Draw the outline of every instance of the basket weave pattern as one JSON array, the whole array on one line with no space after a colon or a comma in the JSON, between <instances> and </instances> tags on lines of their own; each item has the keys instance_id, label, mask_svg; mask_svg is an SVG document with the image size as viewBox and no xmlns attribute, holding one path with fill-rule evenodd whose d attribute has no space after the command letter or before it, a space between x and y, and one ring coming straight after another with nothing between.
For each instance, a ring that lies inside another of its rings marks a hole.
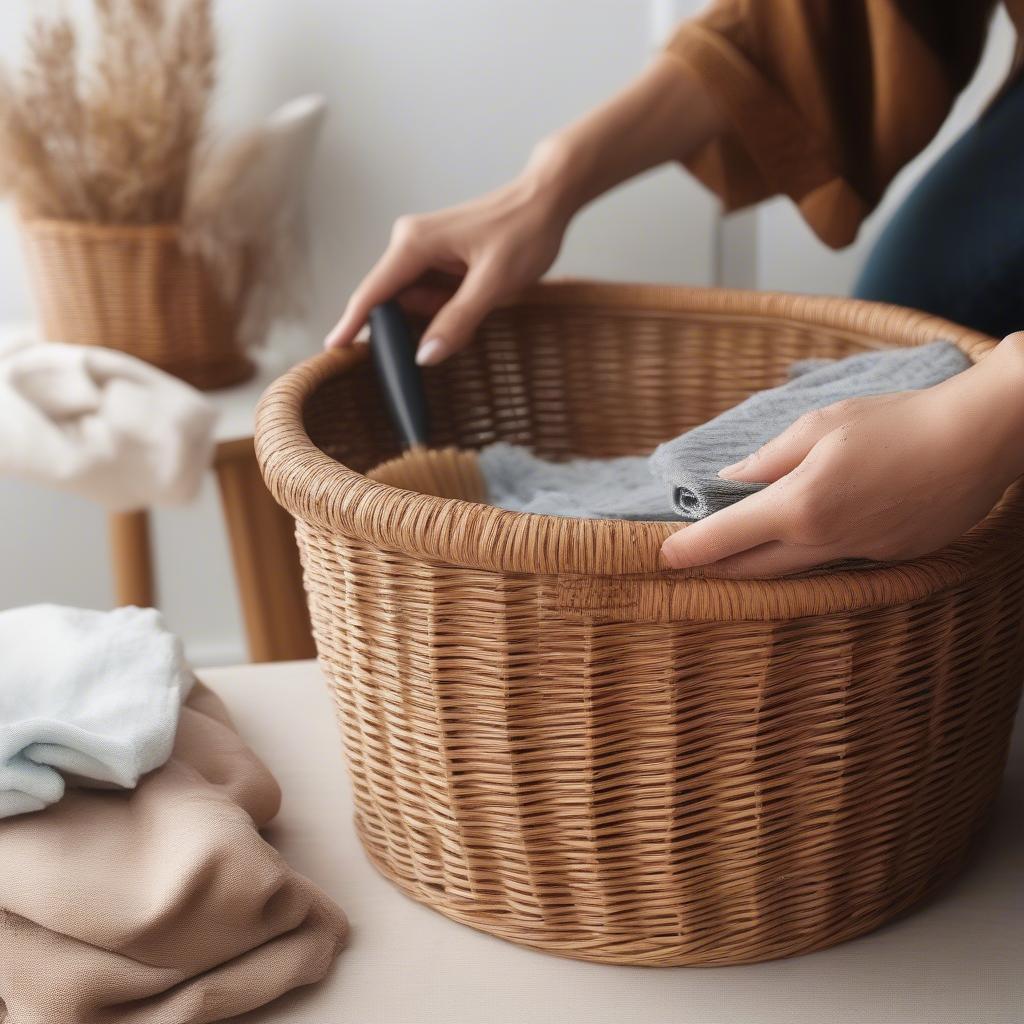
<instances>
[{"instance_id":1,"label":"basket weave pattern","mask_svg":"<svg viewBox=\"0 0 1024 1024\"><path fill-rule=\"evenodd\" d=\"M100 225L71 222L36 220L22 222L21 231L32 286L44 334L50 340L112 348L138 357L203 389L223 387L247 379L255 369L236 339L236 316L220 297L199 258L183 251L176 225Z\"/></svg>"},{"instance_id":2,"label":"basket weave pattern","mask_svg":"<svg viewBox=\"0 0 1024 1024\"><path fill-rule=\"evenodd\" d=\"M423 493L384 484L364 472L398 451L362 351L316 357L284 377L265 396L258 416L257 451L274 495L295 515L318 651L338 707L363 843L377 867L407 893L459 921L526 945L586 960L648 965L741 963L811 951L868 931L924 897L960 868L999 784L1020 687L1024 634L1024 496L1017 486L972 534L939 553L905 564L818 571L778 581L723 581L658 570L656 553L672 524L570 520L508 512L474 504L474 474L440 467ZM635 454L782 379L792 360L951 337L975 358L991 345L984 337L910 311L847 301L630 286L544 286L489 319L475 345L428 376L436 443L473 447L498 439L529 444L545 456Z\"/></svg>"}]
</instances>

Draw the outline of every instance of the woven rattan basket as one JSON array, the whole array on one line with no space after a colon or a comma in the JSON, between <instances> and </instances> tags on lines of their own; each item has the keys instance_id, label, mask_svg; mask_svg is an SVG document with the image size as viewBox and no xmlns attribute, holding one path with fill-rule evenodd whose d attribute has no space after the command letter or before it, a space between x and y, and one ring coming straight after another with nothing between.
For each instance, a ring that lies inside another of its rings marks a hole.
<instances>
[{"instance_id":1,"label":"woven rattan basket","mask_svg":"<svg viewBox=\"0 0 1024 1024\"><path fill-rule=\"evenodd\" d=\"M1021 681L1024 610L1024 496L1016 485L982 524L947 550L913 562L811 573L776 581L720 581L658 570L657 553L672 524L573 520L508 512L474 503L472 475L451 474L453 497L432 496L374 481L364 473L397 449L364 347L302 363L269 389L258 412L257 449L266 479L278 500L295 516L320 660L336 699L356 801L356 825L374 865L405 892L457 920L522 944L573 957L624 964L670 965L743 963L811 951L869 931L926 896L960 869L999 785ZM989 339L920 313L845 300L653 287L564 284L545 286L489 318L474 345L427 375L436 444L471 448L499 439L528 444L546 456L635 454L782 379L791 360L951 338L976 359L990 347Z\"/></svg>"},{"instance_id":2,"label":"woven rattan basket","mask_svg":"<svg viewBox=\"0 0 1024 1024\"><path fill-rule=\"evenodd\" d=\"M235 313L223 302L199 258L182 250L179 228L174 225L103 225L68 221L27 220L20 227L33 291L44 334L50 340L116 348L153 364L204 390L235 384L251 376L255 368L237 341Z\"/></svg>"}]
</instances>

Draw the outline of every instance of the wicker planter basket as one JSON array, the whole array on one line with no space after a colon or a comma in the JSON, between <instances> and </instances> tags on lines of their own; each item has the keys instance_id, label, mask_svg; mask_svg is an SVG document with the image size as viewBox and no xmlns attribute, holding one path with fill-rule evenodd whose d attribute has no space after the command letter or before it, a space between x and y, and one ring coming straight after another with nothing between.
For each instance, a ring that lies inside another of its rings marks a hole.
<instances>
[{"instance_id":1,"label":"wicker planter basket","mask_svg":"<svg viewBox=\"0 0 1024 1024\"><path fill-rule=\"evenodd\" d=\"M181 249L179 229L174 225L105 225L65 221L32 220L21 223L21 233L38 313L45 336L51 340L118 349L146 361L202 389L224 387L249 378L255 369L236 339L236 314L223 303L200 260Z\"/></svg>"},{"instance_id":2,"label":"wicker planter basket","mask_svg":"<svg viewBox=\"0 0 1024 1024\"><path fill-rule=\"evenodd\" d=\"M1020 689L1024 631L1024 493L1016 485L982 524L943 552L909 563L820 571L778 581L720 581L658 570L656 555L672 524L571 520L509 512L473 503L473 474L449 474L446 498L390 486L363 475L397 450L364 347L312 358L270 387L258 412L257 449L265 477L278 500L295 516L319 657L336 699L357 806L356 824L370 858L401 890L456 920L519 943L567 956L623 964L671 965L743 963L811 951L871 930L929 894L960 868L998 787ZM499 439L529 444L546 457L638 453L781 379L793 359L951 338L977 359L992 341L945 322L905 310L844 300L653 287L567 284L541 287L488 319L474 346L427 374L436 443L472 448Z\"/></svg>"}]
</instances>

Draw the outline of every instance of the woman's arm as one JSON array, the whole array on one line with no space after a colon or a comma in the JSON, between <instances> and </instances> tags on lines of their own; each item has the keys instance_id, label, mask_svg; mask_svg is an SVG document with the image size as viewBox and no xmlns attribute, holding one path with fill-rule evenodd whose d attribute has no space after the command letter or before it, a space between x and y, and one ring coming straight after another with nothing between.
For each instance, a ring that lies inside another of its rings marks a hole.
<instances>
[{"instance_id":1,"label":"woman's arm","mask_svg":"<svg viewBox=\"0 0 1024 1024\"><path fill-rule=\"evenodd\" d=\"M680 26L665 48L716 100L727 126L713 142L683 162L731 211L781 193L791 198L808 224L828 246L848 245L895 175L933 138L979 62L995 0L940 2L926 0L716 0Z\"/></svg>"},{"instance_id":2,"label":"woman's arm","mask_svg":"<svg viewBox=\"0 0 1024 1024\"><path fill-rule=\"evenodd\" d=\"M966 371L933 388L840 403L804 416L776 439L719 475L729 480L771 483L763 490L669 537L661 551L668 568L706 566L710 575L737 577L776 576L848 557L901 561L935 551L961 536L989 512L1008 485L1024 473L1024 331L1007 337L990 355Z\"/></svg>"},{"instance_id":3,"label":"woman's arm","mask_svg":"<svg viewBox=\"0 0 1024 1024\"><path fill-rule=\"evenodd\" d=\"M327 338L327 346L347 346L355 337L375 303L397 296L410 311L432 318L417 356L422 363L436 363L467 344L480 321L498 302L540 278L555 260L569 222L587 203L635 175L670 160L683 160L711 140L723 127L716 107L695 79L691 78L672 56L659 56L633 83L594 111L538 144L523 171L508 185L467 203L433 213L403 217L397 220L386 252L354 292L338 324Z\"/></svg>"}]
</instances>

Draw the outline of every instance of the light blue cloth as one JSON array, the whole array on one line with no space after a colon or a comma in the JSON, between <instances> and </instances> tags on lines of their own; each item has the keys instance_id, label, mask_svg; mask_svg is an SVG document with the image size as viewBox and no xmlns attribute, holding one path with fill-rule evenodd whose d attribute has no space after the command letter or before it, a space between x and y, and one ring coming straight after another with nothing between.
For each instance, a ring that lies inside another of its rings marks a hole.
<instances>
[{"instance_id":1,"label":"light blue cloth","mask_svg":"<svg viewBox=\"0 0 1024 1024\"><path fill-rule=\"evenodd\" d=\"M63 797L66 775L82 786L133 788L142 775L164 764L173 747L181 705L195 681L184 659L181 641L167 630L157 610L127 607L104 613L45 604L0 612L0 818L43 809Z\"/></svg>"}]
</instances>

